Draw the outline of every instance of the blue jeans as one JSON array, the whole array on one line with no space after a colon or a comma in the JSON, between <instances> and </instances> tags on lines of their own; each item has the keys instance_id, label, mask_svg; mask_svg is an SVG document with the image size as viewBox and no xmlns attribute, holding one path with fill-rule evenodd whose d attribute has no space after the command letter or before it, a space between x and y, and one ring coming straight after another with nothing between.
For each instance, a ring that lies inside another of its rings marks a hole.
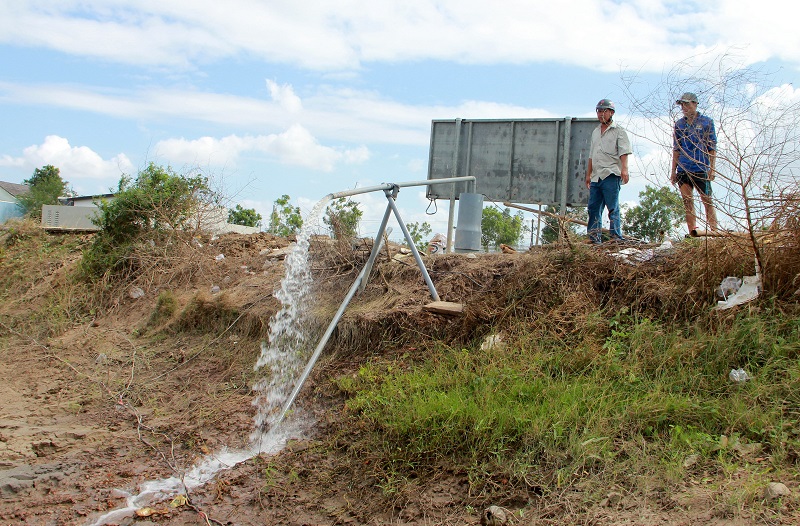
<instances>
[{"instance_id":1,"label":"blue jeans","mask_svg":"<svg viewBox=\"0 0 800 526\"><path fill-rule=\"evenodd\" d=\"M621 184L621 177L614 175L610 175L597 182L591 182L589 190L588 211L588 229L589 240L593 243L601 243L602 213L604 207L608 209L611 238L623 239L620 222L619 195Z\"/></svg>"}]
</instances>

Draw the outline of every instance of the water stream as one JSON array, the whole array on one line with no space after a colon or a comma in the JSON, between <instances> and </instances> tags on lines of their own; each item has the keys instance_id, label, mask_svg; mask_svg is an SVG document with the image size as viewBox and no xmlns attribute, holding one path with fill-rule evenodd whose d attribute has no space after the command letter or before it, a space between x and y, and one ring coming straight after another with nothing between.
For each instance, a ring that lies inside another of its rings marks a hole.
<instances>
[{"instance_id":1,"label":"water stream","mask_svg":"<svg viewBox=\"0 0 800 526\"><path fill-rule=\"evenodd\" d=\"M257 410L249 447L241 450L230 450L226 448L208 456L181 475L142 483L136 496L117 489L126 499L126 506L111 511L90 522L88 526L100 526L116 524L126 517L132 517L138 509L162 502L201 486L213 479L219 471L230 468L261 453L274 454L282 450L289 439L301 437L314 423L302 414L294 414L287 420L284 407L308 360L315 342L310 341L306 330L309 326L307 309L310 299L312 279L309 260L309 244L312 233L318 228L322 212L330 200L328 196L317 203L298 234L296 241L284 262L286 271L279 290L274 293L283 305L271 319L268 341L262 342L260 355L255 365L255 371L267 366L270 373L252 388L257 394L253 403Z\"/></svg>"}]
</instances>

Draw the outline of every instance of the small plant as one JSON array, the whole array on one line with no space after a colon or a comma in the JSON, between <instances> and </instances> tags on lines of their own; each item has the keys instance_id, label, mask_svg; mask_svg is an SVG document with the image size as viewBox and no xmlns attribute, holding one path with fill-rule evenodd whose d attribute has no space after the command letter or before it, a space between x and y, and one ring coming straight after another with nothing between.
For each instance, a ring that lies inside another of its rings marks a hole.
<instances>
[{"instance_id":1,"label":"small plant","mask_svg":"<svg viewBox=\"0 0 800 526\"><path fill-rule=\"evenodd\" d=\"M357 236L359 223L363 213L358 207L358 203L349 199L344 198L340 198L333 201L327 208L323 221L330 228L333 239L349 239Z\"/></svg>"},{"instance_id":2,"label":"small plant","mask_svg":"<svg viewBox=\"0 0 800 526\"><path fill-rule=\"evenodd\" d=\"M178 307L178 302L173 292L169 290L164 290L159 293L154 311L151 315L147 325L152 326L156 325L172 318L177 311Z\"/></svg>"}]
</instances>

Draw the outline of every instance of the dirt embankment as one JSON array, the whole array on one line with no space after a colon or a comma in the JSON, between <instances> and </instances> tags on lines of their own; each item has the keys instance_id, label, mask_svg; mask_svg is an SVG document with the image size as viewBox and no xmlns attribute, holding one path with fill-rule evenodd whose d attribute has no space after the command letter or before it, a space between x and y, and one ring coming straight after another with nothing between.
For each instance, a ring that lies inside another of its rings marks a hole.
<instances>
[{"instance_id":1,"label":"dirt embankment","mask_svg":"<svg viewBox=\"0 0 800 526\"><path fill-rule=\"evenodd\" d=\"M83 525L107 511L124 506L126 492L136 493L141 482L183 474L194 462L225 447L245 447L253 427L253 386L260 373L252 371L271 316L281 304L273 295L284 275L283 260L289 241L264 234L198 240L169 265L158 261L126 284L112 283L102 309L82 308L92 302L82 295L98 290L75 284L71 277L87 238L30 233L13 240L5 239L2 265L7 287L0 310L0 524ZM443 255L425 259L442 300L466 304L464 315L453 317L425 311L429 295L412 258L395 258L399 247L393 247L376 269L367 288L348 309L324 357L314 371L299 404L318 421L312 433L275 456L258 456L220 473L213 481L191 492L189 503L161 503L142 515L119 520L120 524L218 524L255 525L393 524L477 524L488 501L470 493L470 480L444 466L431 480L420 480L393 501L384 497L369 469L369 459L356 460L343 453L350 431L339 428L342 397L330 383L333 377L357 370L360 363L376 353L404 353L412 357L422 341L465 342L484 337L491 327L510 326L545 312L568 332L592 308L629 304L655 312L680 306L687 317L706 302L712 279L666 259L638 268L597 253L570 250L541 254ZM583 499L579 487L544 496L532 487L507 490L503 504L529 508L530 519L513 519L513 523L562 524L575 520L588 524L750 524L754 521L716 517L701 486L672 495L626 494L609 488L607 501L575 514ZM328 320L366 256L364 249L315 239L313 271L317 288L315 317ZM514 303L514 292L532 287L542 289L535 302ZM552 301L570 287L586 287L555 307ZM736 271L741 260L730 253L719 266ZM625 279L636 285L612 291L608 284Z\"/></svg>"}]
</instances>

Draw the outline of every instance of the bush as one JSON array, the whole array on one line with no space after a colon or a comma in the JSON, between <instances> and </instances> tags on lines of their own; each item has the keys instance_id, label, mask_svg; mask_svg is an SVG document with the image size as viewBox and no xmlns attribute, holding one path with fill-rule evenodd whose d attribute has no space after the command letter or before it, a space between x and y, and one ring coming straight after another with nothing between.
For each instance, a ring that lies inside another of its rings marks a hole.
<instances>
[{"instance_id":1,"label":"bush","mask_svg":"<svg viewBox=\"0 0 800 526\"><path fill-rule=\"evenodd\" d=\"M119 182L119 189L112 201L99 203L99 216L94 222L100 229L91 246L84 252L80 270L87 277L93 279L106 275L128 274L137 271L137 260L132 256L138 243L149 243L153 245L186 229L194 229L197 221L197 214L215 197L208 187L206 178L195 175L191 176L175 174L170 167L164 168L152 163L139 173L134 181L125 175Z\"/></svg>"}]
</instances>

